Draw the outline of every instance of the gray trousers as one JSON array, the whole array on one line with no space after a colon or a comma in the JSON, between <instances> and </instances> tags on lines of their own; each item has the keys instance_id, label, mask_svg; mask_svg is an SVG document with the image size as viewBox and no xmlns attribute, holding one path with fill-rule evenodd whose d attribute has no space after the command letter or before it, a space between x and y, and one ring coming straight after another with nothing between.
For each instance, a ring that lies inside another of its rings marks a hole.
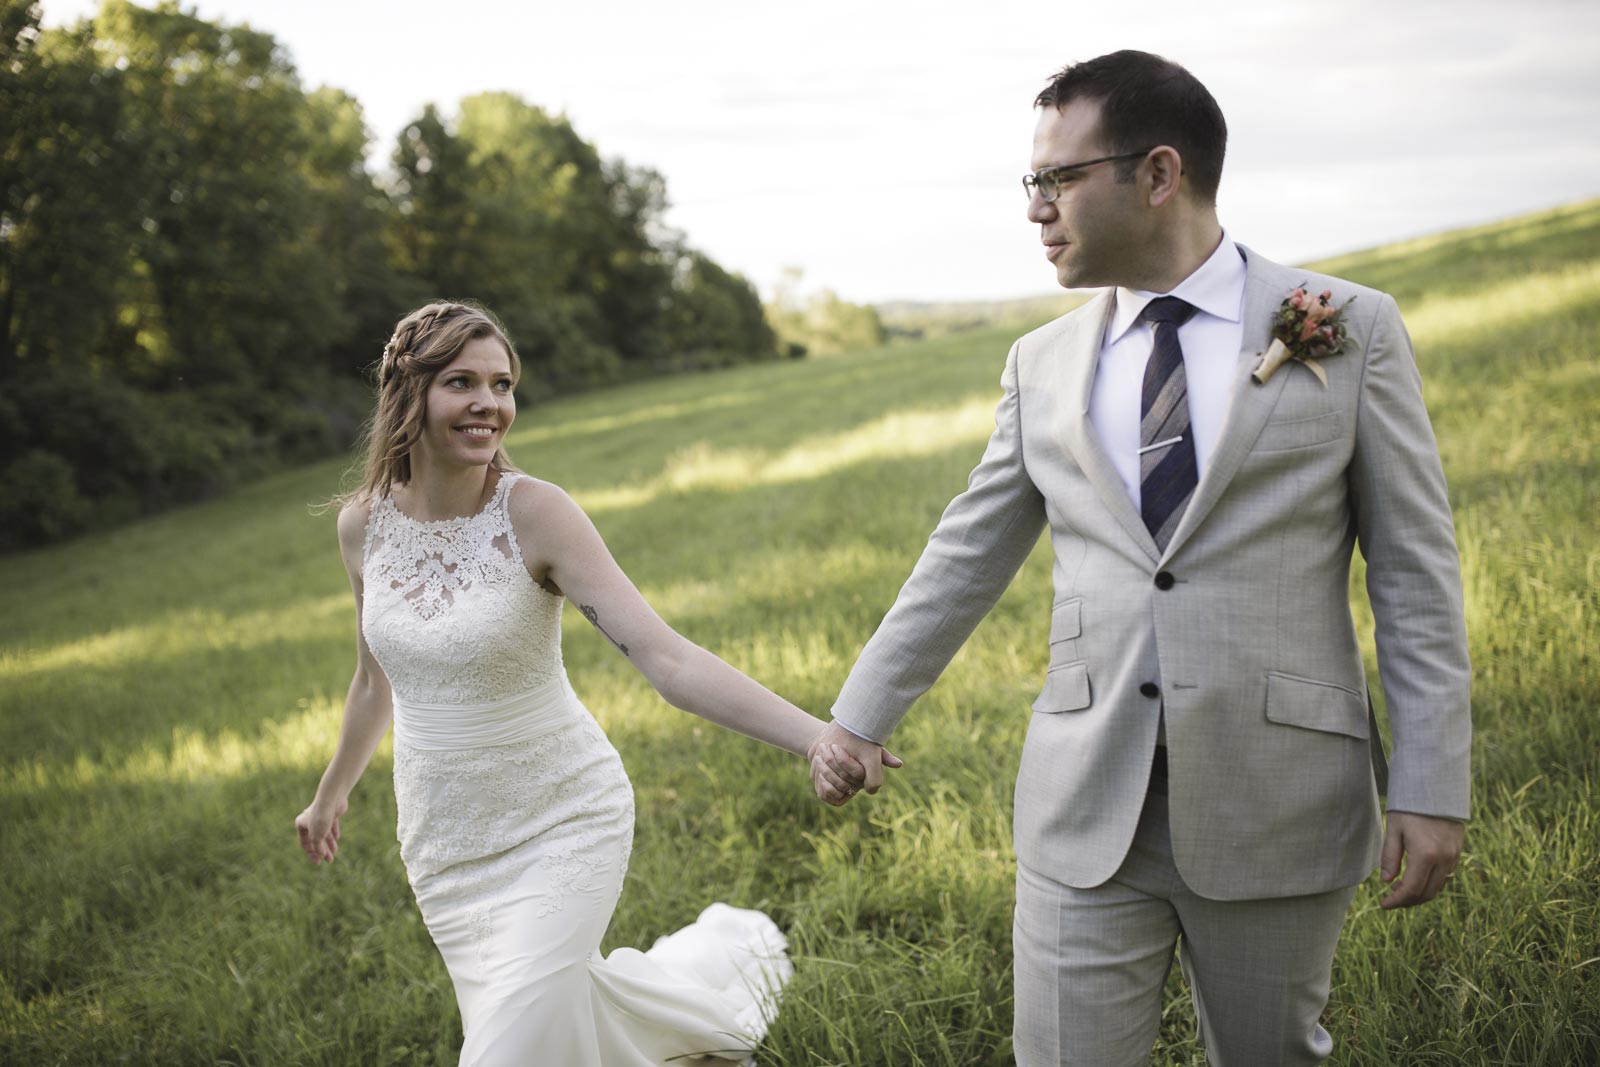
<instances>
[{"instance_id":1,"label":"gray trousers","mask_svg":"<svg viewBox=\"0 0 1600 1067\"><path fill-rule=\"evenodd\" d=\"M1159 1029L1162 990L1177 946L1209 1062L1214 1067L1271 1067L1320 1064L1330 1055L1333 1041L1317 1021L1328 1000L1333 955L1355 886L1315 895L1242 901L1215 901L1196 896L1179 876L1172 858L1166 796L1150 792L1128 856L1111 880L1087 891L1068 887L1019 864L1014 934L1016 996L1014 1046L1018 1067L1133 1067L1147 1064Z\"/></svg>"}]
</instances>

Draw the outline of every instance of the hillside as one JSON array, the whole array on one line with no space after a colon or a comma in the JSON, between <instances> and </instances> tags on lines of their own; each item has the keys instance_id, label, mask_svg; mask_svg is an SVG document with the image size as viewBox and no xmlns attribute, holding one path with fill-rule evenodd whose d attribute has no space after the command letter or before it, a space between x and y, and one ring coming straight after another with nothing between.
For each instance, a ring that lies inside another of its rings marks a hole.
<instances>
[{"instance_id":1,"label":"hillside","mask_svg":"<svg viewBox=\"0 0 1600 1067\"><path fill-rule=\"evenodd\" d=\"M336 491L345 463L327 462L274 477L229 497L0 562L0 1063L452 1064L461 1033L448 980L416 912L396 851L387 741L353 798L338 863L313 870L296 849L292 825L331 751L353 659L354 606L337 556L333 518L308 507ZM1475 679L1475 815L1462 872L1440 902L1402 915L1378 913L1376 885L1362 888L1338 955L1328 1016L1337 1065L1562 1065L1600 1061L1600 817L1593 794L1600 772L1600 547L1594 536L1600 485L1600 200L1534 216L1361 253L1317 266L1394 292L1412 330L1450 484L1464 566ZM623 754L638 795L637 849L607 945L647 945L715 899L768 909L789 932L799 970L761 1064L1000 1066L1010 1063L1011 786L1030 701L1045 670L1049 551L1042 543L996 610L895 737L907 765L880 795L837 812L813 802L800 763L671 710L569 610L564 651L574 686ZM655 608L681 631L809 709L822 714L986 440L1010 332L991 328L824 361L786 361L630 386L522 411L508 444L519 464L573 492ZM1195 1054L1192 1010L1183 999L1166 1012L1156 1064L1188 1065Z\"/></svg>"}]
</instances>

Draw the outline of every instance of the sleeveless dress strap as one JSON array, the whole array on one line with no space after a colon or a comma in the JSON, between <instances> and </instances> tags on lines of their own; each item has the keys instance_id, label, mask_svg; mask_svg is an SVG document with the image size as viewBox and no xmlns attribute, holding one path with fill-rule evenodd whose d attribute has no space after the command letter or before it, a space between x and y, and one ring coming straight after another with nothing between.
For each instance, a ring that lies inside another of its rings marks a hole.
<instances>
[{"instance_id":1,"label":"sleeveless dress strap","mask_svg":"<svg viewBox=\"0 0 1600 1067\"><path fill-rule=\"evenodd\" d=\"M509 496L516 483L527 476L510 470L502 472L494 500L491 506L496 513L497 525L506 540L511 559L520 566L526 566L509 510Z\"/></svg>"},{"instance_id":2,"label":"sleeveless dress strap","mask_svg":"<svg viewBox=\"0 0 1600 1067\"><path fill-rule=\"evenodd\" d=\"M492 506L509 518L509 496L512 488L521 476L518 472L507 470L501 472L497 485Z\"/></svg>"},{"instance_id":3,"label":"sleeveless dress strap","mask_svg":"<svg viewBox=\"0 0 1600 1067\"><path fill-rule=\"evenodd\" d=\"M388 497L381 497L376 500L369 499L366 503L368 512L364 527L364 536L362 556L363 566L368 561L371 555L374 539L379 533L378 527L381 523L379 512L383 503Z\"/></svg>"}]
</instances>

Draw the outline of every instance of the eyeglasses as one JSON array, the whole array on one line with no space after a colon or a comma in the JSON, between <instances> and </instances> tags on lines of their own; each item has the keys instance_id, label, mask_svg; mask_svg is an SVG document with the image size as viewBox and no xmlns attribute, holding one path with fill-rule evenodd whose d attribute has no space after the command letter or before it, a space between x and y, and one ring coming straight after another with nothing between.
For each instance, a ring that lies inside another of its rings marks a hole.
<instances>
[{"instance_id":1,"label":"eyeglasses","mask_svg":"<svg viewBox=\"0 0 1600 1067\"><path fill-rule=\"evenodd\" d=\"M1060 178L1066 173L1102 163L1143 157L1153 150L1153 146L1142 150L1101 157L1076 163L1043 168L1022 178L1023 187L1030 201L1036 193L1047 203L1052 203L1058 198L1061 187Z\"/></svg>"}]
</instances>

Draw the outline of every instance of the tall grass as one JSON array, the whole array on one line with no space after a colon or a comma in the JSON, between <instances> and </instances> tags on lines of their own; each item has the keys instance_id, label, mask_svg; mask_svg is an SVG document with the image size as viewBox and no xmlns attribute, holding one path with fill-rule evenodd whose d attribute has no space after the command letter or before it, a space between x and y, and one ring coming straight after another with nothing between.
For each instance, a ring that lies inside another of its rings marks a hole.
<instances>
[{"instance_id":1,"label":"tall grass","mask_svg":"<svg viewBox=\"0 0 1600 1067\"><path fill-rule=\"evenodd\" d=\"M387 745L354 795L339 863L313 870L296 851L291 824L330 753L353 656L354 617L329 518L306 509L336 488L342 463L285 474L229 498L0 563L0 1056L5 1064L453 1064L461 1034L447 977L418 917L397 858ZM1336 960L1329 1026L1337 1064L1582 1064L1600 1062L1600 828L1596 802L1600 626L1596 427L1600 422L1600 202L1318 265L1395 292L1415 336L1456 509L1475 669L1475 813L1461 874L1437 903L1397 915L1377 910L1378 885L1360 891ZM1010 1061L1010 791L1031 698L1043 675L1049 595L1048 545L1041 544L1010 591L894 739L908 765L882 794L834 812L813 802L800 763L672 711L573 614L567 618L566 656L574 684L622 752L639 797L636 854L607 945L646 945L715 898L768 909L790 933L799 969L760 1062L770 1065L1004 1065ZM820 362L757 366L642 385L524 410L509 445L519 463L573 491L651 601L680 631L822 714L986 437L1009 333L990 330ZM1174 975L1155 1064L1201 1063L1191 1007Z\"/></svg>"}]
</instances>

